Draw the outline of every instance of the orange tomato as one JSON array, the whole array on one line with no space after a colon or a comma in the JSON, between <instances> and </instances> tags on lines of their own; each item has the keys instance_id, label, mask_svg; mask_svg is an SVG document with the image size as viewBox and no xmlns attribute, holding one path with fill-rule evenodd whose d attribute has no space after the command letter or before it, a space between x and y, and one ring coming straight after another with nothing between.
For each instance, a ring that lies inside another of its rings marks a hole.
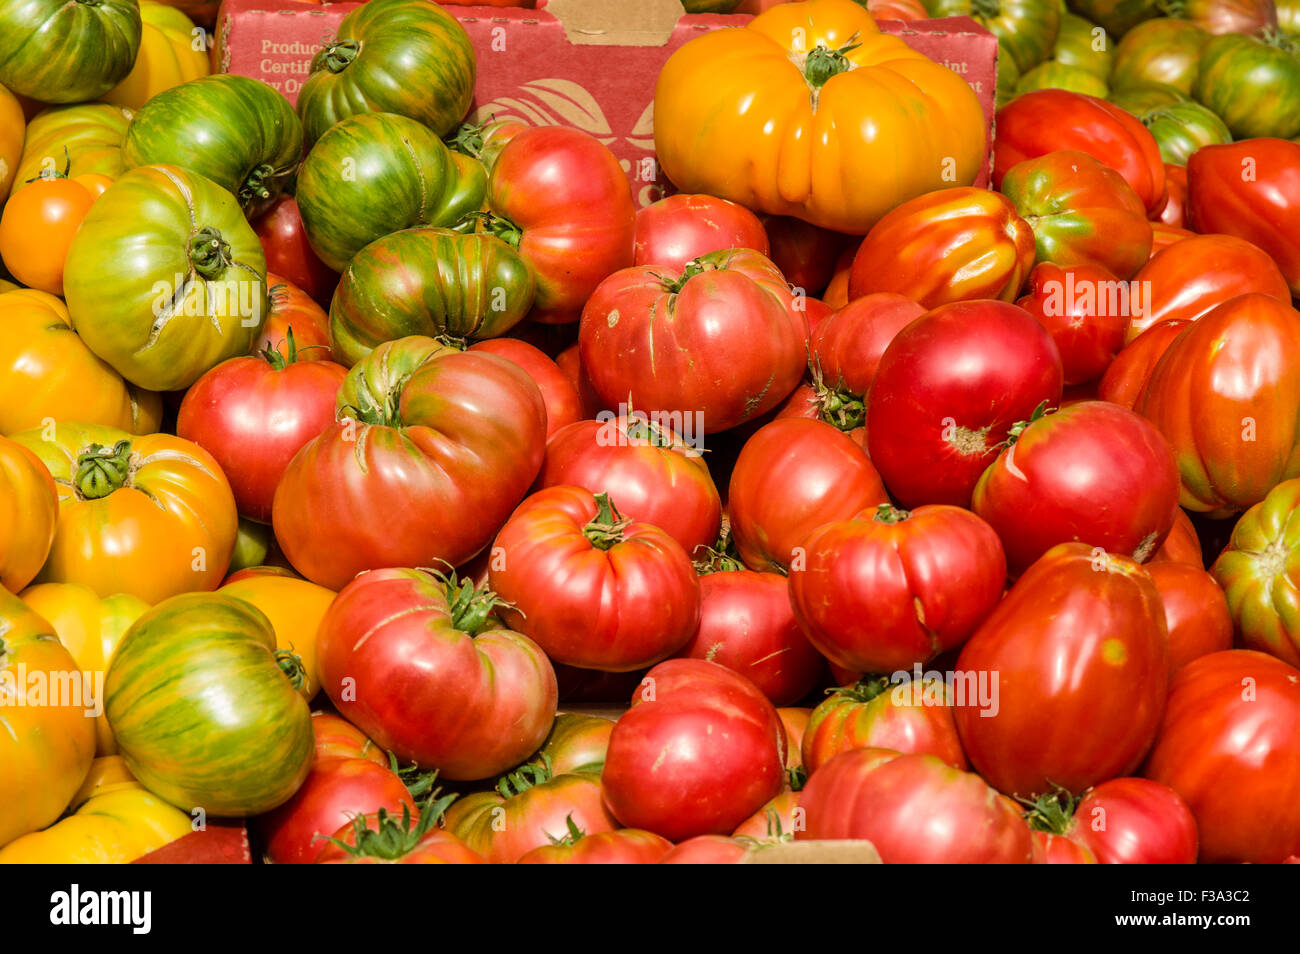
<instances>
[{"instance_id":1,"label":"orange tomato","mask_svg":"<svg viewBox=\"0 0 1300 954\"><path fill-rule=\"evenodd\" d=\"M63 296L63 269L68 249L83 219L97 197L86 184L76 179L52 176L42 178L11 196L0 215L0 257L11 274L27 287Z\"/></svg>"},{"instance_id":2,"label":"orange tomato","mask_svg":"<svg viewBox=\"0 0 1300 954\"><path fill-rule=\"evenodd\" d=\"M0 436L0 585L14 593L28 584L39 572L50 550L54 536L58 507L55 485L50 473L35 455L24 447Z\"/></svg>"},{"instance_id":3,"label":"orange tomato","mask_svg":"<svg viewBox=\"0 0 1300 954\"><path fill-rule=\"evenodd\" d=\"M222 586L218 592L248 602L263 612L272 624L276 636L277 650L287 650L296 654L301 661L306 676L299 691L309 702L321 687L317 664L316 640L320 621L336 595L334 591L308 581L280 575L253 575Z\"/></svg>"},{"instance_id":4,"label":"orange tomato","mask_svg":"<svg viewBox=\"0 0 1300 954\"><path fill-rule=\"evenodd\" d=\"M17 170L25 138L26 122L20 103L6 87L0 84L0 205L7 198Z\"/></svg>"}]
</instances>

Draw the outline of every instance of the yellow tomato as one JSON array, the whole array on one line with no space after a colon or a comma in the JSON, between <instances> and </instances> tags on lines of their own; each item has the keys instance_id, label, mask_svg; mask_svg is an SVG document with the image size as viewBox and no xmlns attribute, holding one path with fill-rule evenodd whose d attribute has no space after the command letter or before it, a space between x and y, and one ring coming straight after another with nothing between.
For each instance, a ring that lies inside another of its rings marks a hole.
<instances>
[{"instance_id":1,"label":"yellow tomato","mask_svg":"<svg viewBox=\"0 0 1300 954\"><path fill-rule=\"evenodd\" d=\"M50 624L5 589L0 588L0 812L0 846L56 821L89 773L95 750L94 712L100 701L93 698L93 686L84 682L69 651L60 643Z\"/></svg>"},{"instance_id":2,"label":"yellow tomato","mask_svg":"<svg viewBox=\"0 0 1300 954\"><path fill-rule=\"evenodd\" d=\"M15 194L28 186L28 181L40 176L65 172L72 177L87 173L100 173L115 179L123 172L121 148L126 129L134 114L132 109L107 103L96 102L75 105L51 107L40 112L29 122L13 190Z\"/></svg>"},{"instance_id":3,"label":"yellow tomato","mask_svg":"<svg viewBox=\"0 0 1300 954\"><path fill-rule=\"evenodd\" d=\"M48 470L30 450L0 436L0 584L13 593L26 586L39 572L47 557L54 537L58 508L55 484Z\"/></svg>"},{"instance_id":4,"label":"yellow tomato","mask_svg":"<svg viewBox=\"0 0 1300 954\"><path fill-rule=\"evenodd\" d=\"M139 50L134 66L126 78L103 97L106 102L137 109L158 93L180 84L209 74L209 60L205 42L196 38L196 26L182 11L152 0L141 0L139 7L142 24L142 32Z\"/></svg>"},{"instance_id":5,"label":"yellow tomato","mask_svg":"<svg viewBox=\"0 0 1300 954\"><path fill-rule=\"evenodd\" d=\"M222 586L218 592L246 601L262 611L271 622L276 635L277 649L288 650L300 656L306 678L299 690L308 702L317 694L320 684L317 668L316 640L320 622L335 596L335 592L311 582L291 577L266 575L250 576Z\"/></svg>"},{"instance_id":6,"label":"yellow tomato","mask_svg":"<svg viewBox=\"0 0 1300 954\"><path fill-rule=\"evenodd\" d=\"M22 152L26 129L26 123L21 106L12 93L4 86L0 84L0 204L4 203L15 177Z\"/></svg>"},{"instance_id":7,"label":"yellow tomato","mask_svg":"<svg viewBox=\"0 0 1300 954\"><path fill-rule=\"evenodd\" d=\"M72 329L67 310L61 299L47 293L27 289L0 293L0 434L11 434L55 422L74 421L105 425L134 433L155 433L162 424L162 396L126 383L111 366L93 354Z\"/></svg>"},{"instance_id":8,"label":"yellow tomato","mask_svg":"<svg viewBox=\"0 0 1300 954\"><path fill-rule=\"evenodd\" d=\"M900 38L881 34L870 14L853 0L810 0L774 6L742 28L711 31L688 42L670 57L659 75L654 98L655 144L662 170L683 192L714 194L762 212L799 217L821 227L863 235L881 216L904 201L933 190L973 183L987 159L986 121L975 93L958 74L910 49Z\"/></svg>"},{"instance_id":9,"label":"yellow tomato","mask_svg":"<svg viewBox=\"0 0 1300 954\"><path fill-rule=\"evenodd\" d=\"M122 757L117 755L96 757L84 782L69 804L68 811L74 812L92 798L122 788L139 787L139 782L130 771Z\"/></svg>"},{"instance_id":10,"label":"yellow tomato","mask_svg":"<svg viewBox=\"0 0 1300 954\"><path fill-rule=\"evenodd\" d=\"M87 586L70 583L46 583L30 587L18 595L32 609L49 622L82 671L106 674L114 652L126 629L150 606L137 597L124 593L102 598ZM106 718L102 713L96 721L97 756L115 755L117 748Z\"/></svg>"},{"instance_id":11,"label":"yellow tomato","mask_svg":"<svg viewBox=\"0 0 1300 954\"><path fill-rule=\"evenodd\" d=\"M213 590L219 585L233 550L237 526L236 505L228 482L213 457L195 443L165 434L134 436L113 428L64 422L48 431L40 429L18 433L12 439L35 452L53 475L60 493L59 521L51 551L38 581L86 584L102 597L126 592L152 604L185 592Z\"/></svg>"}]
</instances>

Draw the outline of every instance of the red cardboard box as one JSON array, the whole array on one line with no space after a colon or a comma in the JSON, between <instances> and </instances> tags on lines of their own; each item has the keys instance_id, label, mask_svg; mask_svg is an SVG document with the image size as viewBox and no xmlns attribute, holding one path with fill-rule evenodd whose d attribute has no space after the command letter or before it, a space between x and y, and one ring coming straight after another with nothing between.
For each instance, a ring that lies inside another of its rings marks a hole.
<instances>
[{"instance_id":1,"label":"red cardboard box","mask_svg":"<svg viewBox=\"0 0 1300 954\"><path fill-rule=\"evenodd\" d=\"M214 820L208 822L205 828L191 833L135 860L133 864L252 864L248 832L243 822L235 820Z\"/></svg>"},{"instance_id":2,"label":"red cardboard box","mask_svg":"<svg viewBox=\"0 0 1300 954\"><path fill-rule=\"evenodd\" d=\"M652 101L656 79L663 64L676 49L702 31L744 25L749 16L683 15L678 0L549 0L543 10L484 7L448 7L470 34L479 60L473 118L519 116L532 125L571 125L600 139L618 157L641 204L648 204L663 195L666 186L654 161ZM358 4L344 3L314 6L287 0L225 0L217 20L215 58L219 69L263 80L295 102L315 52L333 36L339 23ZM912 22L880 21L881 30L900 36L910 47L958 72L975 90L989 122L990 168L997 40L968 17ZM975 184L988 185L987 170Z\"/></svg>"}]
</instances>

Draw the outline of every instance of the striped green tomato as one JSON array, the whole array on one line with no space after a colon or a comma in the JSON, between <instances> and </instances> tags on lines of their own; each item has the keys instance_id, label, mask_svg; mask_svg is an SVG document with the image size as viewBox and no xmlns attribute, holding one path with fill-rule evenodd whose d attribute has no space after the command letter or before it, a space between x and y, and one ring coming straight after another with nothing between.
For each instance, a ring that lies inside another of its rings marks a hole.
<instances>
[{"instance_id":1,"label":"striped green tomato","mask_svg":"<svg viewBox=\"0 0 1300 954\"><path fill-rule=\"evenodd\" d=\"M248 602L214 593L190 593L170 598L142 615L123 635L104 682L105 711L122 755L134 776L151 791L187 812L199 809L212 816L242 816L263 813L287 801L304 781L311 766L314 745L310 711L292 681L302 674L293 657L277 657L275 633L267 617Z\"/></svg>"},{"instance_id":2,"label":"striped green tomato","mask_svg":"<svg viewBox=\"0 0 1300 954\"><path fill-rule=\"evenodd\" d=\"M75 103L98 98L109 91L130 72L139 49L142 27L137 0L8 0L0 5L0 83L18 93L46 103Z\"/></svg>"},{"instance_id":3,"label":"striped green tomato","mask_svg":"<svg viewBox=\"0 0 1300 954\"><path fill-rule=\"evenodd\" d=\"M1193 94L1198 101L1222 118L1234 137L1239 139L1268 137L1287 138L1300 134L1300 59L1292 52L1291 41L1277 36L1268 40L1236 34L1213 37L1203 48Z\"/></svg>"},{"instance_id":4,"label":"striped green tomato","mask_svg":"<svg viewBox=\"0 0 1300 954\"><path fill-rule=\"evenodd\" d=\"M1215 113L1195 102L1173 104L1149 111L1138 116L1155 137L1164 161L1176 165L1186 165L1191 154L1201 147L1209 145L1220 145L1232 142L1232 136L1227 126Z\"/></svg>"},{"instance_id":5,"label":"striped green tomato","mask_svg":"<svg viewBox=\"0 0 1300 954\"><path fill-rule=\"evenodd\" d=\"M1062 14L1057 0L922 0L925 9L933 17L970 16L996 36L1002 53L1014 59L1020 71L1025 72L1047 59L1056 43Z\"/></svg>"},{"instance_id":6,"label":"striped green tomato","mask_svg":"<svg viewBox=\"0 0 1300 954\"><path fill-rule=\"evenodd\" d=\"M47 108L36 115L28 125L22 153L14 178L14 193L43 173L66 172L71 177L89 173L100 173L116 180L123 171L121 148L126 129L133 116L133 110L106 103L97 102Z\"/></svg>"}]
</instances>

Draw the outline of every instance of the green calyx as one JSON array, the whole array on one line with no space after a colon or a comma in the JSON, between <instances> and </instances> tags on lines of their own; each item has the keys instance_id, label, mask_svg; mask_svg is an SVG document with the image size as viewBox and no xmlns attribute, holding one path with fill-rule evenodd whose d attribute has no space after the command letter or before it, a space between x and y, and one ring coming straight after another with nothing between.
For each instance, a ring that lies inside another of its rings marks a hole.
<instances>
[{"instance_id":1,"label":"green calyx","mask_svg":"<svg viewBox=\"0 0 1300 954\"><path fill-rule=\"evenodd\" d=\"M1080 799L1061 786L1056 785L1053 790L1034 799L1016 798L1020 803L1026 806L1025 819L1032 830L1060 836L1067 832Z\"/></svg>"},{"instance_id":2,"label":"green calyx","mask_svg":"<svg viewBox=\"0 0 1300 954\"><path fill-rule=\"evenodd\" d=\"M101 499L129 484L131 473L131 444L129 440L120 440L111 449L98 444L92 444L78 457L73 482L75 488L81 499L92 500Z\"/></svg>"},{"instance_id":3,"label":"green calyx","mask_svg":"<svg viewBox=\"0 0 1300 954\"><path fill-rule=\"evenodd\" d=\"M485 585L477 587L472 579L460 580L454 568L448 572L428 571L444 585L449 606L452 624L456 629L472 637L478 635L488 627L495 609L499 607L513 608L513 604L501 599Z\"/></svg>"},{"instance_id":4,"label":"green calyx","mask_svg":"<svg viewBox=\"0 0 1300 954\"><path fill-rule=\"evenodd\" d=\"M262 201L269 201L274 195L270 187L281 176L274 167L267 163L261 163L253 168L245 178L238 190L237 197L242 207L247 207Z\"/></svg>"},{"instance_id":5,"label":"green calyx","mask_svg":"<svg viewBox=\"0 0 1300 954\"><path fill-rule=\"evenodd\" d=\"M357 384L355 391L357 398L357 404L347 404L339 409L340 413L345 412L359 422L364 424L391 427L400 427L402 423L399 409L400 387L385 391L378 399L368 384L364 370L356 366L349 374L357 374Z\"/></svg>"},{"instance_id":6,"label":"green calyx","mask_svg":"<svg viewBox=\"0 0 1300 954\"><path fill-rule=\"evenodd\" d=\"M301 690L306 682L306 669L300 656L291 649L280 649L275 651L274 656L279 667L295 690Z\"/></svg>"},{"instance_id":7,"label":"green calyx","mask_svg":"<svg viewBox=\"0 0 1300 954\"><path fill-rule=\"evenodd\" d=\"M868 674L863 676L855 685L829 690L830 694L845 698L857 703L868 703L882 695L890 688L891 682L889 676Z\"/></svg>"},{"instance_id":8,"label":"green calyx","mask_svg":"<svg viewBox=\"0 0 1300 954\"><path fill-rule=\"evenodd\" d=\"M583 528L584 534L596 549L606 551L624 540L624 532L632 521L621 516L607 494L603 492L595 495L597 506L597 513Z\"/></svg>"},{"instance_id":9,"label":"green calyx","mask_svg":"<svg viewBox=\"0 0 1300 954\"><path fill-rule=\"evenodd\" d=\"M717 572L735 572L748 569L739 557L731 533L729 520L724 516L718 539L711 547L697 547L693 565L698 575L705 575Z\"/></svg>"},{"instance_id":10,"label":"green calyx","mask_svg":"<svg viewBox=\"0 0 1300 954\"><path fill-rule=\"evenodd\" d=\"M510 220L487 211L474 211L466 214L452 229L463 232L472 232L491 235L499 239L517 251L522 240L523 229Z\"/></svg>"},{"instance_id":11,"label":"green calyx","mask_svg":"<svg viewBox=\"0 0 1300 954\"><path fill-rule=\"evenodd\" d=\"M497 792L507 799L515 797L530 789L554 779L553 764L548 754L542 753L537 760L525 764L499 778L495 787Z\"/></svg>"},{"instance_id":12,"label":"green calyx","mask_svg":"<svg viewBox=\"0 0 1300 954\"><path fill-rule=\"evenodd\" d=\"M1014 446L1028 427L1050 413L1047 407L1048 403L1045 399L1035 409L1028 421L1019 421L1009 429L1007 437L1002 446L1009 447Z\"/></svg>"},{"instance_id":13,"label":"green calyx","mask_svg":"<svg viewBox=\"0 0 1300 954\"><path fill-rule=\"evenodd\" d=\"M818 46L808 53L803 68L805 80L812 89L819 89L835 76L852 69L853 65L846 55L860 47L856 33L845 46L832 50L824 46Z\"/></svg>"},{"instance_id":14,"label":"green calyx","mask_svg":"<svg viewBox=\"0 0 1300 954\"><path fill-rule=\"evenodd\" d=\"M886 503L878 506L872 520L888 524L894 524L902 522L911 517L911 512L903 509L897 508L890 504Z\"/></svg>"},{"instance_id":15,"label":"green calyx","mask_svg":"<svg viewBox=\"0 0 1300 954\"><path fill-rule=\"evenodd\" d=\"M458 798L453 794L438 798L436 789L420 809L419 820L413 826L410 806L404 803L400 820L392 816L386 808L380 807L374 816L358 815L352 821L353 845L340 839L319 835L315 838L325 840L339 847L348 854L357 858L373 857L387 861L396 861L415 850L423 838L439 824L447 808ZM369 817L374 817L374 828L369 823Z\"/></svg>"},{"instance_id":16,"label":"green calyx","mask_svg":"<svg viewBox=\"0 0 1300 954\"><path fill-rule=\"evenodd\" d=\"M325 47L322 53L324 67L332 73L339 73L346 69L360 53L361 45L359 41L353 40L345 40L332 43Z\"/></svg>"},{"instance_id":17,"label":"green calyx","mask_svg":"<svg viewBox=\"0 0 1300 954\"><path fill-rule=\"evenodd\" d=\"M233 264L230 246L216 229L206 226L198 229L190 235L187 251L188 260L196 273L206 280L214 280Z\"/></svg>"},{"instance_id":18,"label":"green calyx","mask_svg":"<svg viewBox=\"0 0 1300 954\"><path fill-rule=\"evenodd\" d=\"M581 828L577 824L573 819L572 814L566 815L566 823L567 833L562 837L558 838L548 835L553 845L559 847L571 847L575 845L586 836L586 832Z\"/></svg>"}]
</instances>

